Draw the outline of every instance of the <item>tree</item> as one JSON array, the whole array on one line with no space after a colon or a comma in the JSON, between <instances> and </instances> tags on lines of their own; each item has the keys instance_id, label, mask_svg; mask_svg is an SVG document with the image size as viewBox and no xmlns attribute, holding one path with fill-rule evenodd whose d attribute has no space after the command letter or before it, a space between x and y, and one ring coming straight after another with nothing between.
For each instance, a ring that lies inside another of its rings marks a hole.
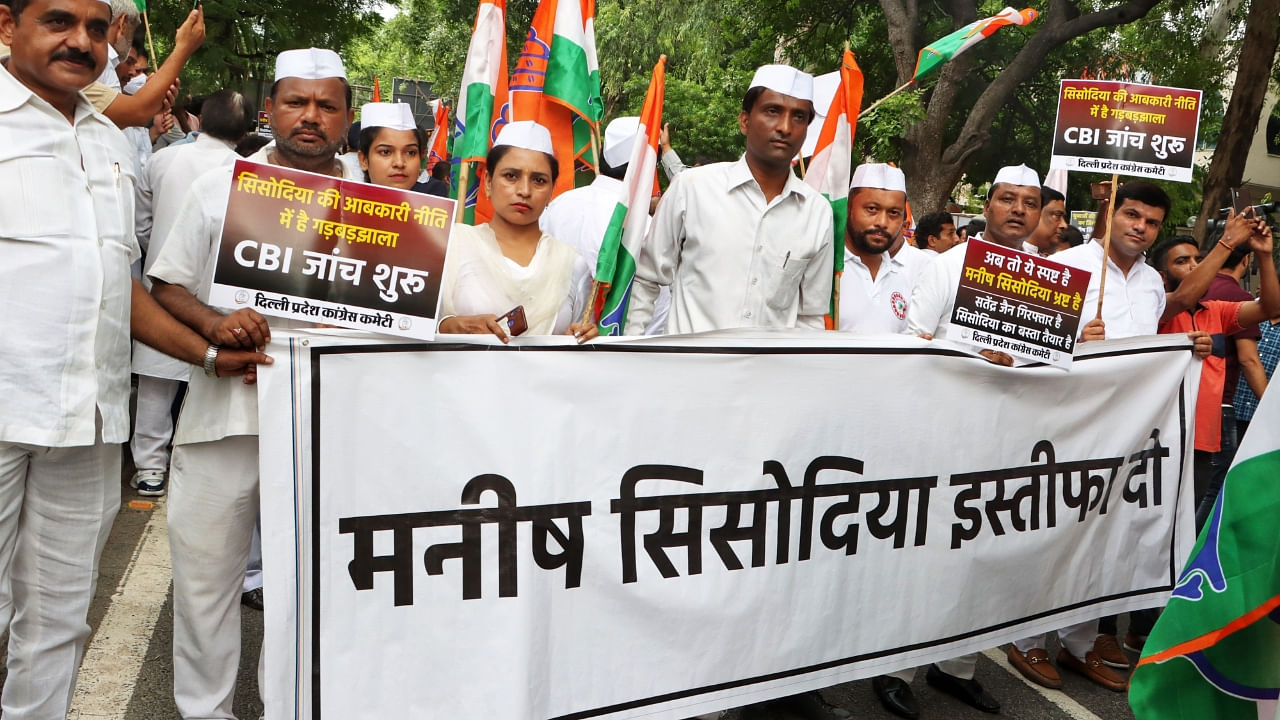
<instances>
[{"instance_id":1,"label":"tree","mask_svg":"<svg viewBox=\"0 0 1280 720\"><path fill-rule=\"evenodd\" d=\"M1226 206L1229 188L1240 185L1250 146L1258 125L1280 38L1280 0L1251 0L1248 16L1258 19L1247 24L1236 71L1235 84L1205 181L1202 199L1193 234L1200 243L1204 241L1208 221L1216 216L1218 208Z\"/></svg>"}]
</instances>

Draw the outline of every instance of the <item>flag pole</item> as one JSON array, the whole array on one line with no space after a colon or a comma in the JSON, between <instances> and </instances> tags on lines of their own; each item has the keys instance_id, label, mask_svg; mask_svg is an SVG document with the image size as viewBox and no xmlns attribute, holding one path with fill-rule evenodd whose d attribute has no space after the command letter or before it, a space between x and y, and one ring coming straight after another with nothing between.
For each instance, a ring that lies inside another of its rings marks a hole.
<instances>
[{"instance_id":1,"label":"flag pole","mask_svg":"<svg viewBox=\"0 0 1280 720\"><path fill-rule=\"evenodd\" d=\"M833 325L832 330L837 331L840 329L840 286L842 273L833 273L832 310L832 317Z\"/></svg>"},{"instance_id":2,"label":"flag pole","mask_svg":"<svg viewBox=\"0 0 1280 720\"><path fill-rule=\"evenodd\" d=\"M470 162L462 161L459 170L459 179L457 205L455 211L455 224L462 223L464 219L465 209L468 192Z\"/></svg>"},{"instance_id":3,"label":"flag pole","mask_svg":"<svg viewBox=\"0 0 1280 720\"><path fill-rule=\"evenodd\" d=\"M797 159L800 172L800 178L803 179L806 173L806 168L804 160L802 154L797 154Z\"/></svg>"},{"instance_id":4,"label":"flag pole","mask_svg":"<svg viewBox=\"0 0 1280 720\"><path fill-rule=\"evenodd\" d=\"M1111 192L1106 214L1106 230L1104 234L1104 249L1101 273L1099 279L1099 292L1096 318L1102 319L1103 301L1105 294L1105 286L1112 230L1112 221L1114 210L1114 205L1118 187L1118 174L1113 174L1111 181Z\"/></svg>"},{"instance_id":5,"label":"flag pole","mask_svg":"<svg viewBox=\"0 0 1280 720\"><path fill-rule=\"evenodd\" d=\"M597 178L600 174L600 165L602 161L600 149L600 145L598 123L588 120L588 125L590 132L591 142L595 163L593 167Z\"/></svg>"},{"instance_id":6,"label":"flag pole","mask_svg":"<svg viewBox=\"0 0 1280 720\"><path fill-rule=\"evenodd\" d=\"M156 54L149 22L147 11L143 9L142 15L147 43L151 54L151 67L156 68L160 66L160 60Z\"/></svg>"},{"instance_id":7,"label":"flag pole","mask_svg":"<svg viewBox=\"0 0 1280 720\"><path fill-rule=\"evenodd\" d=\"M594 279L587 302L581 317L578 323L584 323L592 319L593 311L597 303L597 296L600 291L602 284L598 279Z\"/></svg>"},{"instance_id":8,"label":"flag pole","mask_svg":"<svg viewBox=\"0 0 1280 720\"><path fill-rule=\"evenodd\" d=\"M915 82L915 78L912 79L895 89L887 95L878 100L859 113L859 119L875 110L880 105L892 97L905 90Z\"/></svg>"}]
</instances>

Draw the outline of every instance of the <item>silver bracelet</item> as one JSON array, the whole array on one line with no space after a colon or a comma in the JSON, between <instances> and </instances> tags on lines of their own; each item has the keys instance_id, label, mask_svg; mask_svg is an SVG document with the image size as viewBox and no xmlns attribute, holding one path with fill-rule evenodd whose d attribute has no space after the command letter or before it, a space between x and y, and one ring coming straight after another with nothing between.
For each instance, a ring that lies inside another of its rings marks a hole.
<instances>
[{"instance_id":1,"label":"silver bracelet","mask_svg":"<svg viewBox=\"0 0 1280 720\"><path fill-rule=\"evenodd\" d=\"M207 376L217 378L216 367L216 360L220 347L210 344L205 352L203 366L204 371Z\"/></svg>"}]
</instances>

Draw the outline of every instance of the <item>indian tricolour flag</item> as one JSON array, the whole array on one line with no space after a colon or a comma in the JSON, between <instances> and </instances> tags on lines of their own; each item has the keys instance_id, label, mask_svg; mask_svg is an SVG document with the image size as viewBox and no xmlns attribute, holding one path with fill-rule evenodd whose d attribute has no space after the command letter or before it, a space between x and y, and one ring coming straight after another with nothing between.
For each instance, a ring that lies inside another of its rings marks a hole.
<instances>
[{"instance_id":1,"label":"indian tricolour flag","mask_svg":"<svg viewBox=\"0 0 1280 720\"><path fill-rule=\"evenodd\" d=\"M852 52L845 49L840 70L840 83L830 105L804 180L821 193L831 205L833 214L835 265L835 279L827 323L828 329L836 329L838 279L844 268L844 236L847 214L847 199L852 172L852 154L858 114L862 103L863 77Z\"/></svg>"},{"instance_id":2,"label":"indian tricolour flag","mask_svg":"<svg viewBox=\"0 0 1280 720\"><path fill-rule=\"evenodd\" d=\"M1018 11L1009 6L996 15L976 21L961 28L928 45L919 52L917 66L912 80L918 80L994 33L1001 28L1010 25L1028 25L1038 17L1038 12L1029 8Z\"/></svg>"},{"instance_id":3,"label":"indian tricolour flag","mask_svg":"<svg viewBox=\"0 0 1280 720\"><path fill-rule=\"evenodd\" d=\"M1236 454L1222 490L1164 610L1144 646L1142 656L1131 679L1130 703L1137 720L1198 720L1222 718L1236 720L1276 720L1280 695L1280 392L1266 392Z\"/></svg>"},{"instance_id":4,"label":"indian tricolour flag","mask_svg":"<svg viewBox=\"0 0 1280 720\"><path fill-rule=\"evenodd\" d=\"M485 158L498 131L505 122L508 99L508 80L505 35L505 0L481 0L466 58L454 121L454 163L478 163ZM464 199L458 196L463 192L455 175L453 196L467 207L467 222L473 222L480 183L474 181L479 173L471 173Z\"/></svg>"},{"instance_id":5,"label":"indian tricolour flag","mask_svg":"<svg viewBox=\"0 0 1280 720\"><path fill-rule=\"evenodd\" d=\"M606 294L598 322L600 335L621 335L624 330L627 311L636 265L649 222L648 205L654 191L665 88L665 54L654 67L642 110L636 139L624 178L625 193L616 206L604 236L598 257L595 279ZM637 212L628 212L633 207Z\"/></svg>"}]
</instances>

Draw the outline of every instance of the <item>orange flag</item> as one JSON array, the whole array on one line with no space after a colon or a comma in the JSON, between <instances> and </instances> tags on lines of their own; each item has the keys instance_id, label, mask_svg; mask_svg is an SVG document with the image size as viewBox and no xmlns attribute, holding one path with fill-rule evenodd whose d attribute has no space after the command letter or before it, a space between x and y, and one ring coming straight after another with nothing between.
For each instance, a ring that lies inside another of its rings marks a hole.
<instances>
[{"instance_id":1,"label":"orange flag","mask_svg":"<svg viewBox=\"0 0 1280 720\"><path fill-rule=\"evenodd\" d=\"M381 96L378 77L375 75L373 86L373 95L372 102L376 103L381 102Z\"/></svg>"}]
</instances>

